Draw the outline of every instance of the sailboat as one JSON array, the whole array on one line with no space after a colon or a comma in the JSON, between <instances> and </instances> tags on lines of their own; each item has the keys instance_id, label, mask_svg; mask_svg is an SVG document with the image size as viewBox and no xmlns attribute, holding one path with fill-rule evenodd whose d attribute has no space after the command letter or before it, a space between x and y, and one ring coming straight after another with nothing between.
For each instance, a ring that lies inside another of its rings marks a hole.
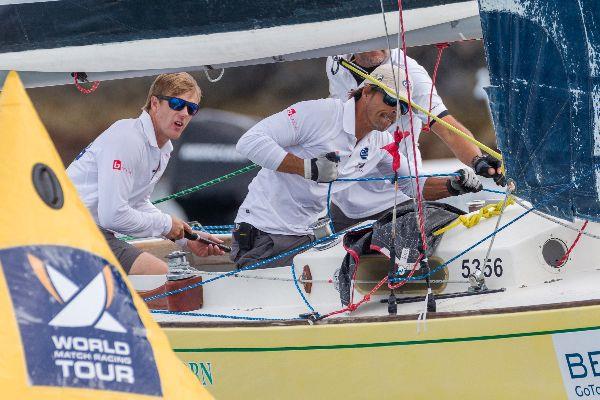
<instances>
[{"instance_id":1,"label":"sailboat","mask_svg":"<svg viewBox=\"0 0 600 400\"><path fill-rule=\"evenodd\" d=\"M428 263L431 295L426 289L424 268L418 269L410 280L407 269L398 281L405 284L396 290L397 310L391 315L389 288L378 285L387 277L390 263L383 255L364 255L350 288L352 303L341 306L341 295L345 288L339 268L347 254L340 235L328 236L301 250L290 267L236 270L221 259L198 267L203 280L171 294L155 290L168 282L165 276L130 277L135 288L144 292L149 305L202 287L202 308L186 311L154 310L153 315L166 333L176 354L217 397L232 398L266 396L272 398L387 398L399 395L416 398L595 398L600 396L600 292L600 254L597 250L599 197L597 147L600 125L600 40L596 28L600 23L600 10L589 0L567 5L557 0L482 0L475 2L425 2L403 11L409 27L410 12L426 11L427 16L450 19L426 27L415 25L408 29L409 44L425 44L419 38L428 37L440 42L436 33L476 19L483 37L491 80L489 95L492 114L508 177L512 179L515 190L503 196L503 204L474 212L463 219L469 227L459 224L445 232ZM325 44L318 55L386 47L380 34ZM190 61L189 67L224 66L230 63L261 62L268 54L258 52L252 59L202 58L202 63ZM30 64L21 67L31 72L30 86L50 82L65 71L45 72ZM161 242L143 239L136 244L156 253L172 251ZM432 13L430 7L457 7L464 11L475 5L475 14ZM121 66L121 71L98 67L111 76L140 68L136 64ZM190 274L181 254L172 256L172 265ZM290 58L317 55L304 48L295 48ZM147 64L154 72L182 65ZM15 59L1 54L0 65L6 69ZM93 75L89 65L75 63L74 69ZM389 21L397 19L398 12L389 10ZM399 25L389 31L397 34ZM428 307L435 297L435 308Z\"/></svg>"}]
</instances>

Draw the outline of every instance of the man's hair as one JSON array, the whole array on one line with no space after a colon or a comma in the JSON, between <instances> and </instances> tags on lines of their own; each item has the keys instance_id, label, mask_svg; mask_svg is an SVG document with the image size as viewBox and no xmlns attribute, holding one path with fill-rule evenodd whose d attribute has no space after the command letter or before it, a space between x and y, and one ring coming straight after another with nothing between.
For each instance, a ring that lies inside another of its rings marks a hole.
<instances>
[{"instance_id":1,"label":"man's hair","mask_svg":"<svg viewBox=\"0 0 600 400\"><path fill-rule=\"evenodd\" d=\"M190 91L194 91L198 97L198 102L200 101L202 94L200 89L196 81L189 73L183 72L177 73L160 74L154 81L150 87L146 102L143 108L147 113L150 109L151 100L152 96L156 96L160 95L167 96L171 96L175 97Z\"/></svg>"},{"instance_id":2,"label":"man's hair","mask_svg":"<svg viewBox=\"0 0 600 400\"><path fill-rule=\"evenodd\" d=\"M348 99L353 98L354 98L355 101L357 101L362 97L364 86L359 88L351 90L348 93Z\"/></svg>"}]
</instances>

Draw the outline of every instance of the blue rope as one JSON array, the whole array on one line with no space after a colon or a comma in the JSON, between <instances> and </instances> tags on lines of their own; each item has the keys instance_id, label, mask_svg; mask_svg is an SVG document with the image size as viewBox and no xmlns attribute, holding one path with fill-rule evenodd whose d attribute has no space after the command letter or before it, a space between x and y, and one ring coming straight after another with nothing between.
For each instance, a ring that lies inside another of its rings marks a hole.
<instances>
[{"instance_id":1,"label":"blue rope","mask_svg":"<svg viewBox=\"0 0 600 400\"><path fill-rule=\"evenodd\" d=\"M503 191L494 190L492 189L488 189L484 188L484 189L481 190L483 191L493 193L495 193L504 195L507 193Z\"/></svg>"},{"instance_id":2,"label":"blue rope","mask_svg":"<svg viewBox=\"0 0 600 400\"><path fill-rule=\"evenodd\" d=\"M427 276L429 276L443 268L463 255L487 240L518 220L522 218L529 213L536 209L532 207L509 222L494 231L463 251L454 256L444 263L432 270L430 270L429 274L425 274L418 276L414 276L410 278L391 278L389 281L393 283L408 280L418 280L423 279ZM564 188L555 193L557 196L571 186L567 185L568 186ZM551 197L541 204L542 206L551 200Z\"/></svg>"},{"instance_id":3,"label":"blue rope","mask_svg":"<svg viewBox=\"0 0 600 400\"><path fill-rule=\"evenodd\" d=\"M221 314L198 313L188 312L180 312L164 310L151 310L150 309L151 313L158 314L176 315L191 316L204 317L219 318L239 320L262 321L278 321L301 320L305 319L299 318L275 318L259 317L241 316L237 316Z\"/></svg>"},{"instance_id":4,"label":"blue rope","mask_svg":"<svg viewBox=\"0 0 600 400\"><path fill-rule=\"evenodd\" d=\"M329 222L330 228L332 233L335 233L335 230L332 217L331 216L331 194L333 182L329 182L326 205L327 203L327 217L329 218Z\"/></svg>"},{"instance_id":5,"label":"blue rope","mask_svg":"<svg viewBox=\"0 0 600 400\"><path fill-rule=\"evenodd\" d=\"M315 313L315 310L306 298L299 285L298 282L295 271L295 266L293 261L291 264L291 270L295 286L302 299L311 312Z\"/></svg>"},{"instance_id":6,"label":"blue rope","mask_svg":"<svg viewBox=\"0 0 600 400\"><path fill-rule=\"evenodd\" d=\"M240 273L241 272L255 269L296 253L313 247L317 245L336 238L343 234L348 230L344 230L339 233L333 234L315 241L307 243L290 250L260 261L242 268L225 273L204 281L199 282L185 287L145 298L144 301L147 302L166 297L175 294L181 293L217 280ZM366 224L368 225L361 226L360 229L371 226L373 224Z\"/></svg>"},{"instance_id":7,"label":"blue rope","mask_svg":"<svg viewBox=\"0 0 600 400\"><path fill-rule=\"evenodd\" d=\"M203 229L212 230L222 230L233 229L234 227L234 225L205 225L207 226L202 226Z\"/></svg>"},{"instance_id":8,"label":"blue rope","mask_svg":"<svg viewBox=\"0 0 600 400\"><path fill-rule=\"evenodd\" d=\"M383 177L376 177L354 178L339 178L335 181L345 182L354 181L386 181L384 180L392 181L394 178L394 176L385 176ZM441 173L439 174L427 174L419 175L419 177L441 177L456 176L460 175L456 173ZM397 180L398 179L413 179L416 177L413 175L407 175L405 176L398 176Z\"/></svg>"}]
</instances>

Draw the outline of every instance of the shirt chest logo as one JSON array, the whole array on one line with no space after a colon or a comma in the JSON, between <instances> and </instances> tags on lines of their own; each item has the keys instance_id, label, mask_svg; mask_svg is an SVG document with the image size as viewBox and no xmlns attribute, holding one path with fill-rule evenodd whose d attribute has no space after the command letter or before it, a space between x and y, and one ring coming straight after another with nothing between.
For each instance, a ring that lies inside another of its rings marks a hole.
<instances>
[{"instance_id":1,"label":"shirt chest logo","mask_svg":"<svg viewBox=\"0 0 600 400\"><path fill-rule=\"evenodd\" d=\"M122 160L114 159L112 165L112 169L116 171L122 171L128 174L128 175L132 175L132 171L124 166L123 165L121 161Z\"/></svg>"},{"instance_id":2,"label":"shirt chest logo","mask_svg":"<svg viewBox=\"0 0 600 400\"><path fill-rule=\"evenodd\" d=\"M360 150L360 158L364 160L366 160L368 157L369 150L368 147L364 147L364 148Z\"/></svg>"}]
</instances>

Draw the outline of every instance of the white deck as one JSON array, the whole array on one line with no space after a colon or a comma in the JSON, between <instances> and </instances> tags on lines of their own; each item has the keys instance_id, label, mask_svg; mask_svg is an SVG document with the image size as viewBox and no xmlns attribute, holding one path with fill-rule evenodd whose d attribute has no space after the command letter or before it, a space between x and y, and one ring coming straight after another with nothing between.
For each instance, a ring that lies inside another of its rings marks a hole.
<instances>
[{"instance_id":1,"label":"white deck","mask_svg":"<svg viewBox=\"0 0 600 400\"><path fill-rule=\"evenodd\" d=\"M489 289L506 288L504 292L437 300L437 312L454 312L486 310L600 299L600 252L596 251L597 238L583 235L563 267L556 268L547 264L542 254L543 245L549 240L564 244L566 249L573 243L582 224L580 220L569 225L571 230L532 213L528 213L498 234L489 257L499 267L485 281ZM204 306L196 313L239 317L282 319L293 319L309 311L293 283L290 267L246 271L204 285ZM322 250L312 249L295 257L296 277L300 276L305 265L309 266L313 280L311 293L303 292L308 302L322 315L341 308L339 294L334 285L336 271L340 266L345 252L339 243L331 248ZM497 218L483 220L470 230L460 226L444 235L434 255L442 261L450 259L493 231ZM465 273L487 255L489 240L470 250L446 266L448 282L441 293L465 292L469 286ZM343 313L338 316L387 316L387 304L380 303L380 299L387 299L389 291L385 290L381 295L374 295L371 301L352 313ZM156 320L161 322L176 321L180 322L230 320L211 316L198 316L154 314ZM131 277L137 289L147 289L160 285L166 278L156 277ZM424 310L424 301L414 303L398 304L398 315L414 315ZM501 220L501 226L522 215L527 210L514 204L507 209ZM600 232L599 225L591 222L585 232L594 235ZM354 302L359 301L368 288L354 289ZM216 272L202 274L204 280L214 277ZM372 268L372 261L361 264L362 269ZM367 279L371 281L379 280L383 275ZM379 263L388 263L382 257ZM404 296L414 296L419 294L411 293ZM397 296L402 297L398 290Z\"/></svg>"}]
</instances>

